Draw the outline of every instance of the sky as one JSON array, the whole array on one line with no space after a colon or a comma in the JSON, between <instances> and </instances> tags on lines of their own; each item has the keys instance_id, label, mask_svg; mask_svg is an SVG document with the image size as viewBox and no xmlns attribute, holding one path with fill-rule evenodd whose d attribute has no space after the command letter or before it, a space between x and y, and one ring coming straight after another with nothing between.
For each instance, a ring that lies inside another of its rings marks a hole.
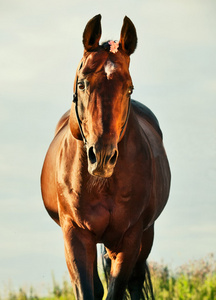
<instances>
[{"instance_id":1,"label":"sky","mask_svg":"<svg viewBox=\"0 0 216 300\"><path fill-rule=\"evenodd\" d=\"M138 38L137 51L132 55L130 70L135 89L132 97L146 105L157 115L164 137L164 143L169 160L172 174L172 183L169 201L155 225L155 240L149 260L166 263L171 267L176 267L191 260L202 258L211 253L216 254L216 116L216 2L212 0L163 0L103 1L45 0L29 1L0 0L0 123L0 242L0 292L9 287L28 287L32 285L41 290L51 285L52 271L60 282L67 272L64 256L63 240L61 230L50 218L43 207L40 189L40 174L46 152L53 137L56 124L63 113L70 108L72 97L72 89L76 68L83 54L82 35L85 25L95 15L101 12L103 32L101 42L109 39L118 40L124 16L128 16L136 26Z\"/></svg>"}]
</instances>

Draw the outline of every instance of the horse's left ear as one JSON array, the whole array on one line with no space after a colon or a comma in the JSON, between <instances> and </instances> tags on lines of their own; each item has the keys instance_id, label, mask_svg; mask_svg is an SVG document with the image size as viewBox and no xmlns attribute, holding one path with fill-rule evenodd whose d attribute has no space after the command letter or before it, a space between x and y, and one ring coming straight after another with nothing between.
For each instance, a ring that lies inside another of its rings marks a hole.
<instances>
[{"instance_id":1,"label":"horse's left ear","mask_svg":"<svg viewBox=\"0 0 216 300\"><path fill-rule=\"evenodd\" d=\"M137 44L137 35L135 27L131 20L126 16L125 17L123 23L122 30L121 28L120 42L122 49L129 55L130 55L135 51Z\"/></svg>"},{"instance_id":2,"label":"horse's left ear","mask_svg":"<svg viewBox=\"0 0 216 300\"><path fill-rule=\"evenodd\" d=\"M86 51L92 51L99 46L99 42L101 35L102 30L101 29L101 15L99 14L92 18L87 24L84 30L83 35L83 44Z\"/></svg>"}]
</instances>

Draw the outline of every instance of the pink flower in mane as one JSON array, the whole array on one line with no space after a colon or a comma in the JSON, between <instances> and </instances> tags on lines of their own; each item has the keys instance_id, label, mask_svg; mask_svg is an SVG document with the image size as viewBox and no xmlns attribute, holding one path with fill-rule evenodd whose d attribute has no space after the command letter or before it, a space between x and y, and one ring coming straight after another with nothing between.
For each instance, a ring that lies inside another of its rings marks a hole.
<instances>
[{"instance_id":1,"label":"pink flower in mane","mask_svg":"<svg viewBox=\"0 0 216 300\"><path fill-rule=\"evenodd\" d=\"M119 42L115 41L111 41L113 40L109 41L108 43L110 46L110 52L114 53L118 52L119 44Z\"/></svg>"}]
</instances>

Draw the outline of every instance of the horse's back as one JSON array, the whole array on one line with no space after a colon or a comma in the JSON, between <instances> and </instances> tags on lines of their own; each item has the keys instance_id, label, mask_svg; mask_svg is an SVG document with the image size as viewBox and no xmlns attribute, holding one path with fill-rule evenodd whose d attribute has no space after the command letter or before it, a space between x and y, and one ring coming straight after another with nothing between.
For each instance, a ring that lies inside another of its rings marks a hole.
<instances>
[{"instance_id":1,"label":"horse's back","mask_svg":"<svg viewBox=\"0 0 216 300\"><path fill-rule=\"evenodd\" d=\"M152 111L146 106L138 101L132 100L131 102L133 109L137 116L139 120L141 119L145 120L152 126L162 139L163 137L162 132L160 128L159 123L156 117Z\"/></svg>"}]
</instances>

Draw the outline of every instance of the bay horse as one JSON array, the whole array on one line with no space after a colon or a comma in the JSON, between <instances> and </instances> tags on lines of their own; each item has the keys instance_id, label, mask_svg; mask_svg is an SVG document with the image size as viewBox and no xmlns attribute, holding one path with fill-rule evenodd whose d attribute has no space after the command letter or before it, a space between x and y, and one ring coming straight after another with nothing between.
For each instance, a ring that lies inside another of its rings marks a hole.
<instances>
[{"instance_id":1,"label":"bay horse","mask_svg":"<svg viewBox=\"0 0 216 300\"><path fill-rule=\"evenodd\" d=\"M106 250L105 260L107 269L110 265L107 299L119 300L124 298L127 290L132 300L141 299L154 299L149 272L146 261L151 250L154 236L154 223L162 211L168 199L170 184L170 170L163 144L161 131L155 115L144 105L131 99L133 85L129 70L130 55L136 50L137 38L136 30L132 22L127 16L124 19L119 42L109 41L99 45L101 34L101 15L97 15L88 22L83 33L84 54L77 68L74 86L74 95L71 109L60 120L57 126L55 136L46 155L42 171L41 180L42 195L45 207L54 221L61 226L63 234L65 250L65 257L76 299L83 300L102 299L104 291L97 269L97 243L102 243ZM145 292L142 290L146 282Z\"/></svg>"}]
</instances>

